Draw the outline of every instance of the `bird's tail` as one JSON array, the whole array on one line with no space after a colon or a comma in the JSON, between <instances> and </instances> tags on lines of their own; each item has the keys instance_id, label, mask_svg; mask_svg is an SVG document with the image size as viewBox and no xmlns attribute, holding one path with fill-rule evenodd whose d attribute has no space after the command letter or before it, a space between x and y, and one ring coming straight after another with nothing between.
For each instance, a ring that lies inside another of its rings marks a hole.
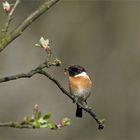
<instances>
[{"instance_id":1,"label":"bird's tail","mask_svg":"<svg viewBox=\"0 0 140 140\"><path fill-rule=\"evenodd\" d=\"M81 119L82 115L82 108L78 105L77 104L76 116L76 117L80 117Z\"/></svg>"}]
</instances>

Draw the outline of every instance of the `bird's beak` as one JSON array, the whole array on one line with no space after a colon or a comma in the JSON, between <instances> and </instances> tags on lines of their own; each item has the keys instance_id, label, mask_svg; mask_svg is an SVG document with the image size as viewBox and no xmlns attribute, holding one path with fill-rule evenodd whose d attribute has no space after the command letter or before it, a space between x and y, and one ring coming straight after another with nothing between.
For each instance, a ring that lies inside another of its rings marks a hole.
<instances>
[{"instance_id":1,"label":"bird's beak","mask_svg":"<svg viewBox=\"0 0 140 140\"><path fill-rule=\"evenodd\" d=\"M66 75L68 71L68 67L66 67L64 71L65 76Z\"/></svg>"}]
</instances>

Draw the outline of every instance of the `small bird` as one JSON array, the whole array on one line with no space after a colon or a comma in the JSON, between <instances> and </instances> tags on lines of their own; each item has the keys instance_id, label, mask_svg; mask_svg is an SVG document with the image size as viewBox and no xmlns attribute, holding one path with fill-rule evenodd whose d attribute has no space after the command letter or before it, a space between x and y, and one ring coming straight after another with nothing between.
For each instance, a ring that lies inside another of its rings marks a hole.
<instances>
[{"instance_id":1,"label":"small bird","mask_svg":"<svg viewBox=\"0 0 140 140\"><path fill-rule=\"evenodd\" d=\"M78 102L83 105L86 104L87 104L86 101L89 96L90 96L92 83L89 77L86 72L86 71L82 66L78 65L73 65L69 66L65 68L65 72L68 71L69 73L69 85L70 93L75 96ZM81 119L82 115L82 108L78 105L77 104L76 117L80 117Z\"/></svg>"}]
</instances>

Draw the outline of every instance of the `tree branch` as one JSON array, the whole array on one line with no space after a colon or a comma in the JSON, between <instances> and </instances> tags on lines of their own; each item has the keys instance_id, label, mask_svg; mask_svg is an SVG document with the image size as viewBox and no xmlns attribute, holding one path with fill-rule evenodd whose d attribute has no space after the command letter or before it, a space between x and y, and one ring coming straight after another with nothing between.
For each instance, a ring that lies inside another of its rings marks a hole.
<instances>
[{"instance_id":1,"label":"tree branch","mask_svg":"<svg viewBox=\"0 0 140 140\"><path fill-rule=\"evenodd\" d=\"M8 76L1 78L0 79L0 83L9 81L14 80L16 80L22 78L29 78L36 74L37 73L39 73L39 71L46 67L49 67L44 63L42 64L39 65L39 66L32 70L27 73L22 73L14 75Z\"/></svg>"},{"instance_id":2,"label":"tree branch","mask_svg":"<svg viewBox=\"0 0 140 140\"><path fill-rule=\"evenodd\" d=\"M9 14L7 21L5 25L5 29L4 30L5 32L4 36L0 35L0 52L4 49L15 39L22 34L25 29L34 21L40 16L57 2L60 0L48 0L41 5L38 9L31 14L14 30L9 34L7 34L8 29L11 21L12 20L12 16L16 8L19 3L19 0L17 0L13 8ZM97 118L96 114L93 112L91 108L80 104L80 103L76 101L75 97L65 90L57 80L45 71L42 69L47 68L48 68L51 66L60 66L61 61L57 59L55 59L52 63L49 61L43 63L34 69L32 70L27 73L22 73L14 75L1 78L0 79L0 83L18 79L23 78L29 78L35 75L36 74L40 74L45 76L55 83L62 92L66 95L74 102L80 106L81 108L87 112L95 119L99 126L98 128L101 129L105 128L104 127L104 119L101 119ZM19 123L12 122L8 122L6 123L0 123L0 127L5 127L24 128L33 128L33 126L29 124L30 125Z\"/></svg>"},{"instance_id":3,"label":"tree branch","mask_svg":"<svg viewBox=\"0 0 140 140\"><path fill-rule=\"evenodd\" d=\"M81 104L75 100L75 97L65 90L57 80L45 71L43 69L47 67L47 68L51 66L59 66L61 62L59 62L61 61L57 59L52 63L44 63L40 65L36 68L32 70L27 73L18 74L6 77L0 78L0 83L3 82L11 81L12 80L16 80L22 78L29 78L38 73L43 75L45 76L55 83L62 92L66 95L74 102L80 106L81 108L87 112L95 119L99 126L98 127L99 129L103 129L104 127L104 121L106 120L97 118L96 114L94 113L90 107L85 106Z\"/></svg>"},{"instance_id":4,"label":"tree branch","mask_svg":"<svg viewBox=\"0 0 140 140\"><path fill-rule=\"evenodd\" d=\"M75 100L74 96L73 96L62 87L61 85L56 79L46 72L42 70L37 73L39 73L45 76L55 83L62 92L66 95L74 102L75 102Z\"/></svg>"},{"instance_id":5,"label":"tree branch","mask_svg":"<svg viewBox=\"0 0 140 140\"><path fill-rule=\"evenodd\" d=\"M20 2L20 0L16 0L16 1L13 7L8 15L7 20L5 24L5 27L6 28L2 29L2 33L3 31L5 36L6 35L11 22L13 18L12 17L16 9Z\"/></svg>"},{"instance_id":6,"label":"tree branch","mask_svg":"<svg viewBox=\"0 0 140 140\"><path fill-rule=\"evenodd\" d=\"M66 95L74 102L80 106L85 112L87 112L95 119L99 126L98 125L98 129L103 129L104 127L104 125L105 119L99 119L96 115L92 110L91 108L83 105L76 101L74 96L65 90L61 85L56 79L46 72L42 70L40 71L39 72L39 73L44 75L56 84L61 91Z\"/></svg>"},{"instance_id":7,"label":"tree branch","mask_svg":"<svg viewBox=\"0 0 140 140\"><path fill-rule=\"evenodd\" d=\"M27 73L22 73L14 75L8 76L1 78L0 79L0 83L5 82L11 81L12 80L16 80L22 78L30 78L36 74L41 72L44 68L48 68L52 66L60 66L61 62L60 60L56 59L55 58L54 62L46 62L48 63L45 62L39 65L39 66L32 70Z\"/></svg>"},{"instance_id":8,"label":"tree branch","mask_svg":"<svg viewBox=\"0 0 140 140\"><path fill-rule=\"evenodd\" d=\"M25 29L34 21L45 12L49 9L56 3L60 0L47 0L47 1L43 3L40 7L31 14L17 27L9 34L8 35L3 37L0 41L0 52L4 49L15 39L22 34Z\"/></svg>"},{"instance_id":9,"label":"tree branch","mask_svg":"<svg viewBox=\"0 0 140 140\"><path fill-rule=\"evenodd\" d=\"M30 125L25 124L25 125L19 123L13 122L2 122L4 123L0 123L0 127L6 127L19 128L34 128L32 127L34 126Z\"/></svg>"},{"instance_id":10,"label":"tree branch","mask_svg":"<svg viewBox=\"0 0 140 140\"><path fill-rule=\"evenodd\" d=\"M24 116L23 120L19 122L2 122L0 123L0 127L9 127L21 129L26 128L33 128L31 129L38 128L47 128L55 130L62 128L66 126L69 126L70 124L70 119L65 117L66 118L62 118L59 122L55 123L54 123L50 121L51 119L51 114L49 113L45 113L45 114L44 116L40 110L39 112L39 109L38 104L35 104L33 110L33 112L31 116Z\"/></svg>"}]
</instances>

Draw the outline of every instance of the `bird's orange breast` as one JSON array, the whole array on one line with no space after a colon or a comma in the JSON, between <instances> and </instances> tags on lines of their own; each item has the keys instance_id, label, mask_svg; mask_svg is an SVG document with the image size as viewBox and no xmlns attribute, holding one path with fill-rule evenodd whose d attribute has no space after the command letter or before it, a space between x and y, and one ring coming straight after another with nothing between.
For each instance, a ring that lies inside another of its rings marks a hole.
<instances>
[{"instance_id":1,"label":"bird's orange breast","mask_svg":"<svg viewBox=\"0 0 140 140\"><path fill-rule=\"evenodd\" d=\"M74 94L79 90L82 89L87 90L87 91L91 89L92 83L90 79L86 77L80 76L78 77L69 77L69 85L70 91L73 95Z\"/></svg>"}]
</instances>

